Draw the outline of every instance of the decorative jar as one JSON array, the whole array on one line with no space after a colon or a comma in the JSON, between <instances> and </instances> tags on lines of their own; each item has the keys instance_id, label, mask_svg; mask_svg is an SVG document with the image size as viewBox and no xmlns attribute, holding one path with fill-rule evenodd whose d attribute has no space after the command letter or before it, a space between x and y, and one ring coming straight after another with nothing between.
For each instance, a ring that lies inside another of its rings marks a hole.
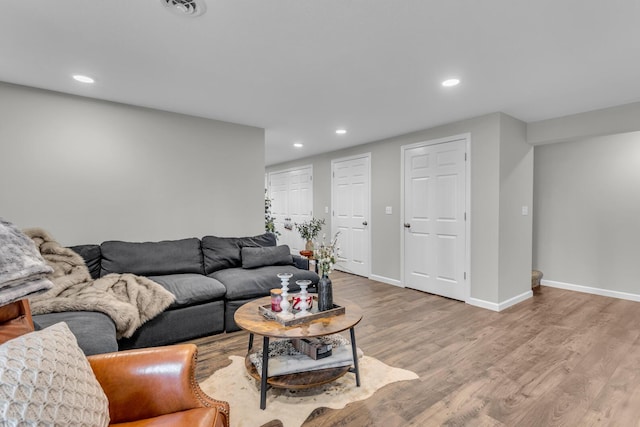
<instances>
[{"instance_id":1,"label":"decorative jar","mask_svg":"<svg viewBox=\"0 0 640 427\"><path fill-rule=\"evenodd\" d=\"M270 293L271 297L271 310L274 312L281 312L282 290L280 289L271 289Z\"/></svg>"}]
</instances>

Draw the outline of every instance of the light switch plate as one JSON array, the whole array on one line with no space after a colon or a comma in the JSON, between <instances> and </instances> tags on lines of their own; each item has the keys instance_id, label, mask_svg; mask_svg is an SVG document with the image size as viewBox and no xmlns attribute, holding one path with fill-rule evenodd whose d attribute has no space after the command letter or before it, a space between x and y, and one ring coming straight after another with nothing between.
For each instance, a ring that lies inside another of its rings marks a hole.
<instances>
[{"instance_id":1,"label":"light switch plate","mask_svg":"<svg viewBox=\"0 0 640 427\"><path fill-rule=\"evenodd\" d=\"M522 206L522 215L524 216L528 215L529 211L529 210L528 206Z\"/></svg>"},{"instance_id":2,"label":"light switch plate","mask_svg":"<svg viewBox=\"0 0 640 427\"><path fill-rule=\"evenodd\" d=\"M386 206L385 209L385 214L389 214L388 215L392 214L392 207L390 206Z\"/></svg>"}]
</instances>

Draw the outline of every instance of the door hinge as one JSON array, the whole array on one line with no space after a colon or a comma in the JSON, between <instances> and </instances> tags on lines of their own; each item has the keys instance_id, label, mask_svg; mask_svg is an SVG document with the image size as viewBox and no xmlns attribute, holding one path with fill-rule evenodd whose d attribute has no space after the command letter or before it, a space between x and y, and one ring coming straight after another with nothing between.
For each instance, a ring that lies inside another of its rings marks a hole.
<instances>
[{"instance_id":1,"label":"door hinge","mask_svg":"<svg viewBox=\"0 0 640 427\"><path fill-rule=\"evenodd\" d=\"M467 153L465 152L464 156L464 160L467 161Z\"/></svg>"},{"instance_id":2,"label":"door hinge","mask_svg":"<svg viewBox=\"0 0 640 427\"><path fill-rule=\"evenodd\" d=\"M464 221L468 220L467 219L467 214L465 211L464 216Z\"/></svg>"},{"instance_id":3,"label":"door hinge","mask_svg":"<svg viewBox=\"0 0 640 427\"><path fill-rule=\"evenodd\" d=\"M309 176L309 180L312 181L313 180L313 176Z\"/></svg>"},{"instance_id":4,"label":"door hinge","mask_svg":"<svg viewBox=\"0 0 640 427\"><path fill-rule=\"evenodd\" d=\"M464 279L465 281L467 277L467 273L465 272L464 272Z\"/></svg>"},{"instance_id":5,"label":"door hinge","mask_svg":"<svg viewBox=\"0 0 640 427\"><path fill-rule=\"evenodd\" d=\"M332 177L335 178L335 171L332 172Z\"/></svg>"}]
</instances>

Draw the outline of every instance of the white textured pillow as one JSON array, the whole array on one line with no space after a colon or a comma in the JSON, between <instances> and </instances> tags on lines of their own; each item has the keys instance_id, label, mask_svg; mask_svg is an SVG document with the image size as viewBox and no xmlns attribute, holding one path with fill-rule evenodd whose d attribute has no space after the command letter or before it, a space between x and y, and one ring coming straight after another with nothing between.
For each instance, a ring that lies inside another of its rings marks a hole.
<instances>
[{"instance_id":1,"label":"white textured pillow","mask_svg":"<svg viewBox=\"0 0 640 427\"><path fill-rule=\"evenodd\" d=\"M30 333L8 341L0 346L0 418L5 426L108 426L109 420L108 401L84 354L77 344L76 338L65 323L58 323L43 330Z\"/></svg>"}]
</instances>

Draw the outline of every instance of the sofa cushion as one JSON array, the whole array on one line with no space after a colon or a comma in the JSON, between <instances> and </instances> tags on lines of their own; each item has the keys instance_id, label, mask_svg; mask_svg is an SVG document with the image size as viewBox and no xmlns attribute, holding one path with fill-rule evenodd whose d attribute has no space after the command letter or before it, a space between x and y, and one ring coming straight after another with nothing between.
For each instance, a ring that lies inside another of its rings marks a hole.
<instances>
[{"instance_id":1,"label":"sofa cushion","mask_svg":"<svg viewBox=\"0 0 640 427\"><path fill-rule=\"evenodd\" d=\"M0 346L0 383L2 387L0 402L0 412L4 425L78 425L107 426L109 422L108 400L96 378L85 356L79 348L73 335L65 323L60 323L40 331L33 332L8 341Z\"/></svg>"},{"instance_id":2,"label":"sofa cushion","mask_svg":"<svg viewBox=\"0 0 640 427\"><path fill-rule=\"evenodd\" d=\"M116 339L116 329L115 324L109 316L103 313L88 311L68 311L62 312L42 314L33 316L34 325L37 325L35 329L46 328L60 322L65 322L76 338L78 344L86 356L118 351L118 343Z\"/></svg>"},{"instance_id":3,"label":"sofa cushion","mask_svg":"<svg viewBox=\"0 0 640 427\"><path fill-rule=\"evenodd\" d=\"M225 301L221 299L216 301L212 301L177 309L167 310L145 323L141 328L137 329L130 338L121 338L118 342L119 350L165 345L220 333L225 330L224 316L225 310Z\"/></svg>"},{"instance_id":4,"label":"sofa cushion","mask_svg":"<svg viewBox=\"0 0 640 427\"><path fill-rule=\"evenodd\" d=\"M241 250L242 268L248 269L272 265L293 265L293 258L290 252L289 246L285 245L280 246L260 247L243 247Z\"/></svg>"},{"instance_id":5,"label":"sofa cushion","mask_svg":"<svg viewBox=\"0 0 640 427\"><path fill-rule=\"evenodd\" d=\"M259 247L276 246L276 236L272 233L265 233L254 237L230 238L211 236L206 236L202 238L202 249L204 260L204 264L205 274L209 275L213 272L228 268L242 267L241 251L242 247Z\"/></svg>"},{"instance_id":6,"label":"sofa cushion","mask_svg":"<svg viewBox=\"0 0 640 427\"><path fill-rule=\"evenodd\" d=\"M100 277L101 261L101 250L99 245L91 244L84 245L79 245L70 247L73 251L80 255L84 260L87 267L93 279L96 279Z\"/></svg>"},{"instance_id":7,"label":"sofa cushion","mask_svg":"<svg viewBox=\"0 0 640 427\"><path fill-rule=\"evenodd\" d=\"M227 290L225 300L232 300L254 298L269 295L270 289L282 287L280 280L276 275L280 273L290 273L294 275L289 282L291 291L296 291L300 289L295 283L296 280L311 280L313 284L317 284L319 279L317 274L308 270L302 270L290 265L283 266L266 266L253 269L231 268L217 271L209 275L224 284Z\"/></svg>"},{"instance_id":8,"label":"sofa cushion","mask_svg":"<svg viewBox=\"0 0 640 427\"><path fill-rule=\"evenodd\" d=\"M185 273L203 274L202 256L199 238L189 238L180 240L140 243L116 241L106 241L101 244L102 259L101 268L101 276L111 273L131 273L139 275L159 275Z\"/></svg>"},{"instance_id":9,"label":"sofa cushion","mask_svg":"<svg viewBox=\"0 0 640 427\"><path fill-rule=\"evenodd\" d=\"M175 300L169 307L169 309L194 305L214 300L223 298L226 292L225 286L216 279L202 275L196 274L172 274L174 275L152 276L148 278L160 284L175 296Z\"/></svg>"}]
</instances>

